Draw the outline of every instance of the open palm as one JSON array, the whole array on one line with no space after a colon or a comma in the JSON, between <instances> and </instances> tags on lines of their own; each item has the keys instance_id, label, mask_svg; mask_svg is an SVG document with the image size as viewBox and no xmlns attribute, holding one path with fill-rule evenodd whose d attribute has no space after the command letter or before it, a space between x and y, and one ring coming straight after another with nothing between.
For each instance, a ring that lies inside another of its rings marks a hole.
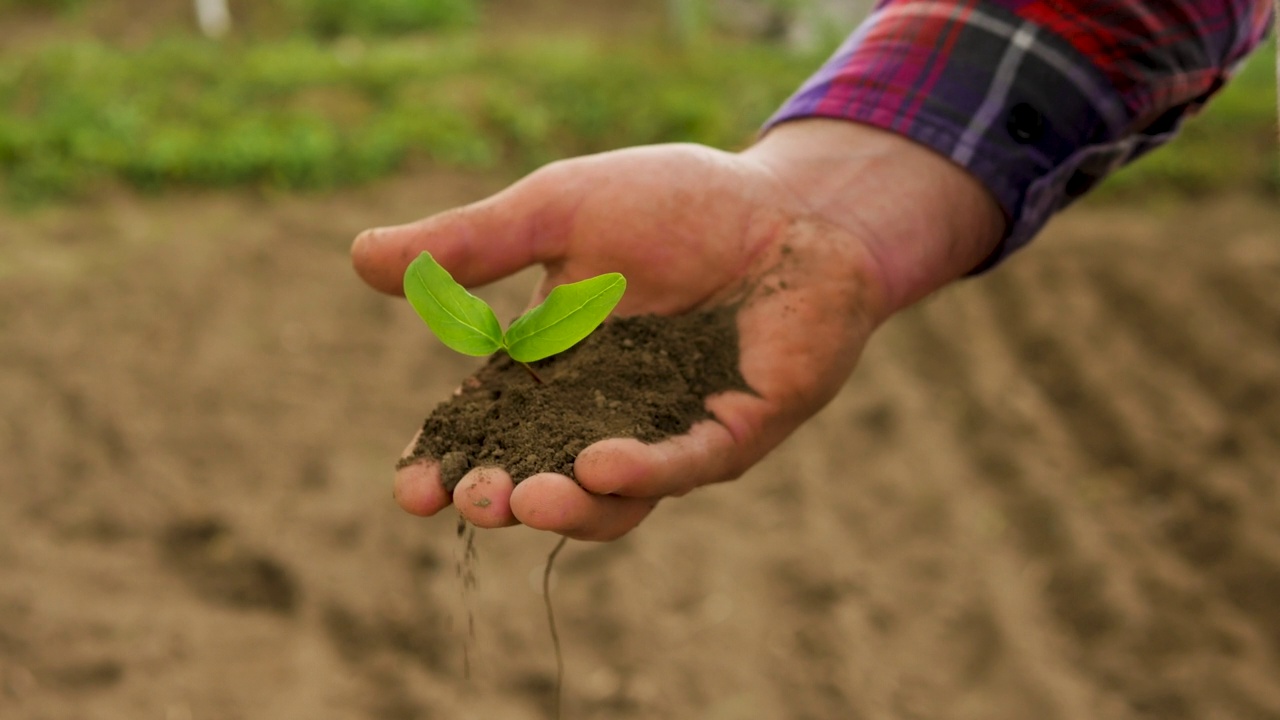
<instances>
[{"instance_id":1,"label":"open palm","mask_svg":"<svg viewBox=\"0 0 1280 720\"><path fill-rule=\"evenodd\" d=\"M715 419L696 424L687 434L648 446L632 439L607 439L582 450L574 465L577 481L546 472L516 483L500 468L470 470L450 496L439 483L438 465L429 461L400 469L396 478L396 500L410 513L429 516L453 503L467 520L486 528L520 523L582 539L611 540L632 529L664 496L681 495L701 485L737 478L830 399L850 373L869 334L887 314L888 302L878 281L876 263L862 237L841 225L826 221L789 188L769 164L747 154L731 154L691 145L664 145L600 154L550 165L491 198L408 225L363 233L352 250L356 269L373 287L397 293L406 264L426 249L465 286L483 285L538 262L547 270L535 301L554 286L617 270L628 277L628 291L617 311L621 314L677 314L717 304L738 302L741 372L756 394L732 392L710 398L707 404Z\"/></svg>"}]
</instances>

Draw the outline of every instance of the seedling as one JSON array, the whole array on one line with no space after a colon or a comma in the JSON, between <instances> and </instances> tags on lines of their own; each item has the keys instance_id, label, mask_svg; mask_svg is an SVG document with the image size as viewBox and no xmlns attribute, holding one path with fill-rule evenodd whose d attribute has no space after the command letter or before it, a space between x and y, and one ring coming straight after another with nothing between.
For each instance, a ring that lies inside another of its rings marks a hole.
<instances>
[{"instance_id":1,"label":"seedling","mask_svg":"<svg viewBox=\"0 0 1280 720\"><path fill-rule=\"evenodd\" d=\"M581 341L603 322L622 297L626 286L625 277L618 273L610 273L554 288L543 302L520 316L503 333L495 313L486 302L467 291L426 251L408 266L404 278L405 294L410 303L438 338L448 347L466 355L485 356L501 350L525 367L540 384L541 379L528 364L564 351Z\"/></svg>"}]
</instances>

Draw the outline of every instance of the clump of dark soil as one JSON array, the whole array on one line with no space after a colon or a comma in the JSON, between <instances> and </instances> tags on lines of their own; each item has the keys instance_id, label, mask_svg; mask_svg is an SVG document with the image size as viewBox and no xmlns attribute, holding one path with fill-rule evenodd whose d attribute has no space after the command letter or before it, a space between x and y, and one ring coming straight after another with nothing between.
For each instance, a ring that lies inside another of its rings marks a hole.
<instances>
[{"instance_id":1,"label":"clump of dark soil","mask_svg":"<svg viewBox=\"0 0 1280 720\"><path fill-rule=\"evenodd\" d=\"M539 472L557 472L573 478L573 462L578 452L596 441L613 437L631 437L648 443L684 433L697 421L711 417L705 407L705 398L729 390L750 391L738 369L739 351L734 309L723 308L677 316L643 316L612 319L572 349L532 365L542 382L504 354L496 355L449 400L439 405L426 420L413 451L399 462L400 468L424 458L440 459L442 481L450 491L472 466L502 466L516 482Z\"/></svg>"}]
</instances>

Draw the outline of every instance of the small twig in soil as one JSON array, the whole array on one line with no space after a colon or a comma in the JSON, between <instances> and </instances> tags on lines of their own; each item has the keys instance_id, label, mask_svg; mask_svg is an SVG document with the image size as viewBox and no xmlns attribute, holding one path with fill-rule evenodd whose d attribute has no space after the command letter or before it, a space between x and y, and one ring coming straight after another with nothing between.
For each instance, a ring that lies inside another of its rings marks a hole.
<instances>
[{"instance_id":1,"label":"small twig in soil","mask_svg":"<svg viewBox=\"0 0 1280 720\"><path fill-rule=\"evenodd\" d=\"M567 536L561 538L549 555L543 572L543 596L556 662L557 669L553 700L553 719L560 720L562 716L562 697L564 674L564 665L562 651L554 616L550 594L550 580L554 561L567 542Z\"/></svg>"}]
</instances>

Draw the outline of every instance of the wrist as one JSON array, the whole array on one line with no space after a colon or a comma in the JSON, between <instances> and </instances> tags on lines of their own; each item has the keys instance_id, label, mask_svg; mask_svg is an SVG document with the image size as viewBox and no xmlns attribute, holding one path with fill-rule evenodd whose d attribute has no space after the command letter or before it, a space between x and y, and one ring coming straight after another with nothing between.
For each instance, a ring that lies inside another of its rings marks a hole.
<instances>
[{"instance_id":1,"label":"wrist","mask_svg":"<svg viewBox=\"0 0 1280 720\"><path fill-rule=\"evenodd\" d=\"M839 227L863 243L875 266L871 270L885 300L884 316L894 313L974 269L994 251L1005 231L1006 220L993 195L970 173L932 150L895 133L849 121L816 118L792 121L777 126L741 155L764 165L809 213Z\"/></svg>"}]
</instances>

